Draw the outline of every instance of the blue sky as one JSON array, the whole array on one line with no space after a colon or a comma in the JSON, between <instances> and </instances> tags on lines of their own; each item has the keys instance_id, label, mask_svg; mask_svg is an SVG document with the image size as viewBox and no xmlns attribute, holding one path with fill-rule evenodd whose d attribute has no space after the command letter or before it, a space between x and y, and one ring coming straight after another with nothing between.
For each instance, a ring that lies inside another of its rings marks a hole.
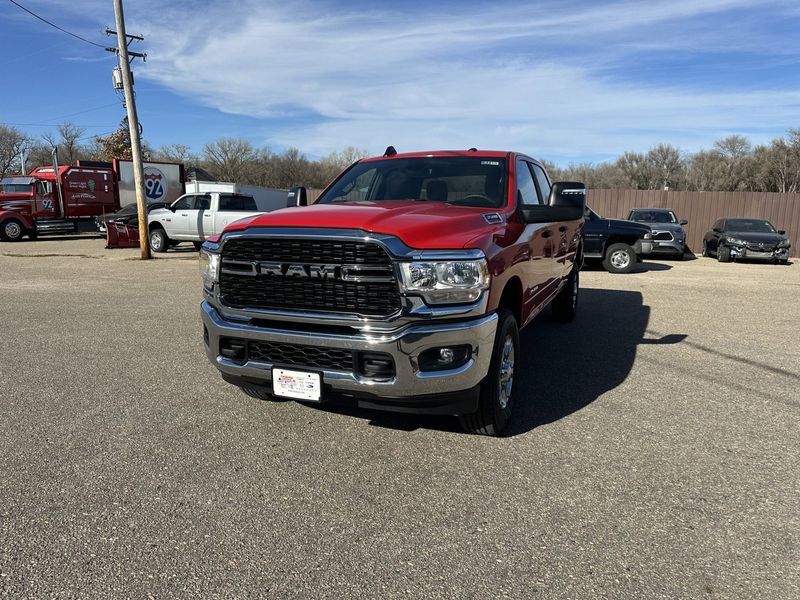
<instances>
[{"instance_id":1,"label":"blue sky","mask_svg":"<svg viewBox=\"0 0 800 600\"><path fill-rule=\"evenodd\" d=\"M277 151L294 145L314 158L351 145L376 153L392 143L400 150L471 147L519 150L560 163L612 159L626 150L644 150L659 142L673 143L689 153L711 145L715 139L736 132L759 144L800 125L800 8L799 1L716 0L536 2L429 2L237 1L127 0L128 32L144 34L147 40L134 48L148 53L147 63L134 63L139 114L150 146L181 142L199 151L205 141L225 136L242 137ZM0 120L36 135L67 119L86 128L86 135L112 131L125 113L109 79L115 56L47 27L5 0L0 0ZM114 45L101 31L114 22L111 0L20 0L26 7L91 40Z\"/></svg>"}]
</instances>

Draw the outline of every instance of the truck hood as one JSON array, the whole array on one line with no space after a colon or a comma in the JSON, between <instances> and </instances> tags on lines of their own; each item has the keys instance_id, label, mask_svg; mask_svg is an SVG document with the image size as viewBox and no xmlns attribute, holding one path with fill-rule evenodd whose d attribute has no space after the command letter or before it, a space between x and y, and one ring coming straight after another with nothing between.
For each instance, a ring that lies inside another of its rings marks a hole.
<instances>
[{"instance_id":1,"label":"truck hood","mask_svg":"<svg viewBox=\"0 0 800 600\"><path fill-rule=\"evenodd\" d=\"M627 229L639 232L640 236L650 232L651 230L650 226L646 224L622 219L605 219L608 223L609 228L622 229Z\"/></svg>"},{"instance_id":2,"label":"truck hood","mask_svg":"<svg viewBox=\"0 0 800 600\"><path fill-rule=\"evenodd\" d=\"M326 204L287 208L237 221L228 226L224 233L256 227L291 227L360 229L368 232L395 235L412 248L425 249L461 248L477 237L498 229L505 223L504 217L500 224L489 224L483 214L499 214L502 209L454 206L440 202L426 201L400 200L375 202L366 201Z\"/></svg>"},{"instance_id":3,"label":"truck hood","mask_svg":"<svg viewBox=\"0 0 800 600\"><path fill-rule=\"evenodd\" d=\"M683 231L683 227L677 223L665 223L647 222L643 222L637 221L636 223L650 227L652 230L663 231L668 231L674 233L679 233Z\"/></svg>"}]
</instances>

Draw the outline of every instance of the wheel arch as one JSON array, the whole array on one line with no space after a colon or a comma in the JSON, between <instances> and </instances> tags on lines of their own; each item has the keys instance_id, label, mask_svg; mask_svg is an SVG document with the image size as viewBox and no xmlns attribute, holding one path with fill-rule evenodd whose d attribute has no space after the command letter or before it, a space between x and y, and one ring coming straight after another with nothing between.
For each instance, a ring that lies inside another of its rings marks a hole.
<instances>
[{"instance_id":1,"label":"wheel arch","mask_svg":"<svg viewBox=\"0 0 800 600\"><path fill-rule=\"evenodd\" d=\"M523 299L523 290L521 280L516 276L512 276L506 283L501 294L497 307L498 309L503 308L510 310L516 319L519 327L522 327Z\"/></svg>"}]
</instances>

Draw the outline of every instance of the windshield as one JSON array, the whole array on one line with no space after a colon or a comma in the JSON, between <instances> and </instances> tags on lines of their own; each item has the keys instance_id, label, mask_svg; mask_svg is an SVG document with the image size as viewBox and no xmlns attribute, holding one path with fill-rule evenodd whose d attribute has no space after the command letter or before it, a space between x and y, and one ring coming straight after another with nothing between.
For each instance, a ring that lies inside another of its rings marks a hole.
<instances>
[{"instance_id":1,"label":"windshield","mask_svg":"<svg viewBox=\"0 0 800 600\"><path fill-rule=\"evenodd\" d=\"M777 231L773 227L768 221L762 220L740 219L729 219L726 223L726 231L741 232L774 233Z\"/></svg>"},{"instance_id":2,"label":"windshield","mask_svg":"<svg viewBox=\"0 0 800 600\"><path fill-rule=\"evenodd\" d=\"M678 221L673 212L671 211L639 210L632 210L629 216L629 220L648 223L677 223Z\"/></svg>"},{"instance_id":3,"label":"windshield","mask_svg":"<svg viewBox=\"0 0 800 600\"><path fill-rule=\"evenodd\" d=\"M506 162L504 158L433 156L432 157L400 158L363 162L352 167L322 196L318 199L317 203L397 200L405 199L444 202L454 205L497 208L505 204Z\"/></svg>"},{"instance_id":4,"label":"windshield","mask_svg":"<svg viewBox=\"0 0 800 600\"><path fill-rule=\"evenodd\" d=\"M4 183L0 183L0 192L7 193L32 193L32 184L20 184Z\"/></svg>"}]
</instances>

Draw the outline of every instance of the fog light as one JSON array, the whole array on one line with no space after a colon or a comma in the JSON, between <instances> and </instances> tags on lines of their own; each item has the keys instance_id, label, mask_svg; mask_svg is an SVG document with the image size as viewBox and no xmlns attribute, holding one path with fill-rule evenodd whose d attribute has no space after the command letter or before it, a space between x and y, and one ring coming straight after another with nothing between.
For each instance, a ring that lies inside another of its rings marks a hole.
<instances>
[{"instance_id":1,"label":"fog light","mask_svg":"<svg viewBox=\"0 0 800 600\"><path fill-rule=\"evenodd\" d=\"M453 349L449 348L441 348L439 351L439 359L442 364L448 364L452 363L455 359L455 353Z\"/></svg>"},{"instance_id":2,"label":"fog light","mask_svg":"<svg viewBox=\"0 0 800 600\"><path fill-rule=\"evenodd\" d=\"M471 357L471 346L460 346L433 348L426 350L419 355L419 367L420 371L438 371L459 368L468 362Z\"/></svg>"}]
</instances>

